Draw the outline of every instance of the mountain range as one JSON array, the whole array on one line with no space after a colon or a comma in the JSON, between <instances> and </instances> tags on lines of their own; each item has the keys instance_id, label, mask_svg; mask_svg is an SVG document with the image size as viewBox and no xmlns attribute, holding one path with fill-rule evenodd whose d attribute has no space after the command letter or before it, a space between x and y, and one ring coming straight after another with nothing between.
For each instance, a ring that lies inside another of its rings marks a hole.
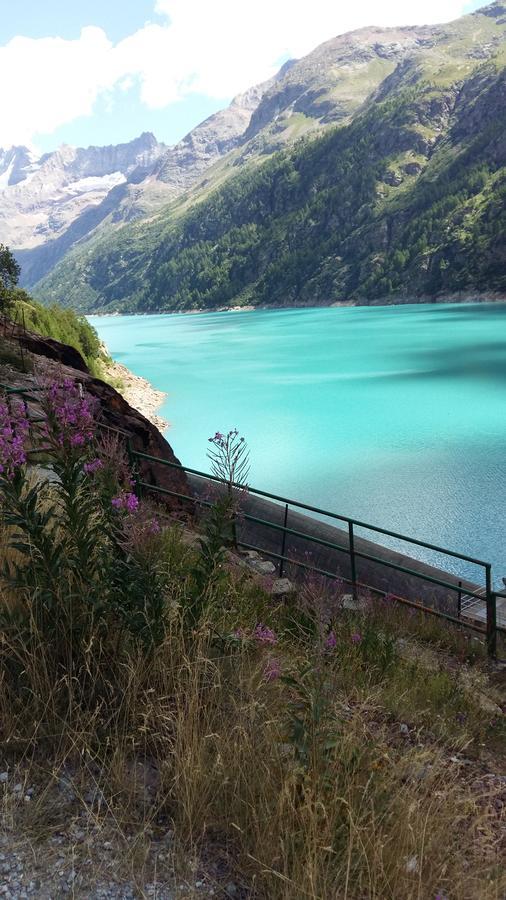
<instances>
[{"instance_id":1,"label":"mountain range","mask_svg":"<svg viewBox=\"0 0 506 900\"><path fill-rule=\"evenodd\" d=\"M371 27L334 38L300 60L287 62L276 77L236 98L229 107L201 123L175 147L165 147L149 133L118 147L78 149L63 147L36 160L25 147L0 152L0 241L10 245L22 267L23 283L45 302L57 301L83 311L145 311L347 302L358 303L506 294L506 2L496 2L446 25L384 29Z\"/></svg>"}]
</instances>

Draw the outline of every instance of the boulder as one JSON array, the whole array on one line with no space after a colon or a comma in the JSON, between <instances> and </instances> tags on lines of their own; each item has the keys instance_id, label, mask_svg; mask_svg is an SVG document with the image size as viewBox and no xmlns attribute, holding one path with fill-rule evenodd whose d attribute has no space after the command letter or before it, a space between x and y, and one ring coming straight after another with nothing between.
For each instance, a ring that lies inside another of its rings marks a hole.
<instances>
[{"instance_id":1,"label":"boulder","mask_svg":"<svg viewBox=\"0 0 506 900\"><path fill-rule=\"evenodd\" d=\"M271 562L266 560L258 559L250 559L245 560L248 567L257 573L261 575L269 575L273 574L276 570L275 565Z\"/></svg>"},{"instance_id":2,"label":"boulder","mask_svg":"<svg viewBox=\"0 0 506 900\"><path fill-rule=\"evenodd\" d=\"M295 592L295 587L293 583L287 578L277 578L274 582L271 588L271 592L272 596L278 598L282 598L291 595Z\"/></svg>"}]
</instances>

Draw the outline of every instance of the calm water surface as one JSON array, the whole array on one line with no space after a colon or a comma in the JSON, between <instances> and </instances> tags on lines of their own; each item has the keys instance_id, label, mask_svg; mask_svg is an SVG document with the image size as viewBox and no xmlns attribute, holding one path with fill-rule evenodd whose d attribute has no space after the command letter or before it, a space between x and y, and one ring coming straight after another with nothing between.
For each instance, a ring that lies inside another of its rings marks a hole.
<instances>
[{"instance_id":1,"label":"calm water surface","mask_svg":"<svg viewBox=\"0 0 506 900\"><path fill-rule=\"evenodd\" d=\"M167 437L185 465L206 470L207 438L216 431L237 427L251 447L251 484L492 561L496 580L506 571L506 305L423 305L202 314L90 318L115 358L169 394L161 414L172 423ZM439 565L442 558L428 554L424 558ZM477 571L465 567L459 570L475 576Z\"/></svg>"}]
</instances>

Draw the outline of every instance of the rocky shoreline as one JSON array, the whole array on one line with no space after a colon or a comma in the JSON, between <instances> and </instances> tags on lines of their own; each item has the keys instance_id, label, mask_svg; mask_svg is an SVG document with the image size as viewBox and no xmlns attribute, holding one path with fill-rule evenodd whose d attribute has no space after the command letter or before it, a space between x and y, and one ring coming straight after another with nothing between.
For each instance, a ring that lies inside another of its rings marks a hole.
<instances>
[{"instance_id":1,"label":"rocky shoreline","mask_svg":"<svg viewBox=\"0 0 506 900\"><path fill-rule=\"evenodd\" d=\"M436 306L450 303L459 304L506 303L506 294L497 292L471 294L469 291L451 294L435 296L431 295L414 297L403 297L393 296L381 297L368 301L361 299L322 300L318 301L312 299L307 302L287 302L286 304L270 305L263 304L253 305L217 307L198 307L190 309L159 309L148 312L142 311L126 312L118 311L103 313L97 311L92 314L97 317L108 318L133 316L194 315L209 313L221 313L263 311L278 311L292 309L311 309L349 307L399 306L429 304Z\"/></svg>"},{"instance_id":2,"label":"rocky shoreline","mask_svg":"<svg viewBox=\"0 0 506 900\"><path fill-rule=\"evenodd\" d=\"M170 427L170 423L158 415L157 411L166 399L167 394L153 387L151 383L142 377L131 372L127 367L120 363L113 361L107 366L107 375L127 402L131 406L147 418L162 434Z\"/></svg>"}]
</instances>

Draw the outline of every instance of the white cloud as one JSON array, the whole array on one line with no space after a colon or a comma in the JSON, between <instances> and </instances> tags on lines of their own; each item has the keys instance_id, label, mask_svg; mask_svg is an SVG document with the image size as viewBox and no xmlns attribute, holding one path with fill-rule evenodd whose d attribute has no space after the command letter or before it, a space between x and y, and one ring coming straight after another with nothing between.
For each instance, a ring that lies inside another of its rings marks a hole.
<instances>
[{"instance_id":1,"label":"white cloud","mask_svg":"<svg viewBox=\"0 0 506 900\"><path fill-rule=\"evenodd\" d=\"M85 27L78 40L15 38L0 49L0 83L3 87L0 123L0 147L16 143L31 143L38 134L48 134L80 116L92 114L96 100L119 87L126 90L138 80L143 102L150 108L163 108L195 91L214 98L229 97L272 75L283 58L301 56L334 35L366 25L405 25L447 21L462 14L465 3L461 0L387 0L381 4L368 0L355 5L338 0L214 0L156 0L156 12L166 18L162 24L149 23L114 46L100 27Z\"/></svg>"}]
</instances>

